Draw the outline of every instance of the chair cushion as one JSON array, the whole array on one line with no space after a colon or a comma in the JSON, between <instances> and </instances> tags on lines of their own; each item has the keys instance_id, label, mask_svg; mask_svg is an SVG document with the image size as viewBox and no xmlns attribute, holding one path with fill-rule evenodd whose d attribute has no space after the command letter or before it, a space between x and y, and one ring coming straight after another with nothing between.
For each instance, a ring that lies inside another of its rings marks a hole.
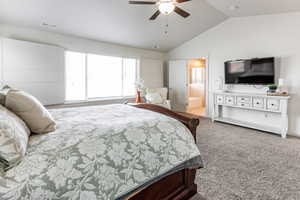
<instances>
[{"instance_id":1,"label":"chair cushion","mask_svg":"<svg viewBox=\"0 0 300 200\"><path fill-rule=\"evenodd\" d=\"M162 104L164 100L163 99L159 93L147 93L145 97L148 102L154 104Z\"/></svg>"},{"instance_id":2,"label":"chair cushion","mask_svg":"<svg viewBox=\"0 0 300 200\"><path fill-rule=\"evenodd\" d=\"M5 171L10 168L11 168L19 163L25 155L27 149L29 134L30 136L30 130L22 120L17 116L6 108L0 105L0 170Z\"/></svg>"},{"instance_id":3,"label":"chair cushion","mask_svg":"<svg viewBox=\"0 0 300 200\"><path fill-rule=\"evenodd\" d=\"M147 88L146 91L146 93L159 93L163 99L163 100L167 100L168 90L168 88Z\"/></svg>"},{"instance_id":4,"label":"chair cushion","mask_svg":"<svg viewBox=\"0 0 300 200\"><path fill-rule=\"evenodd\" d=\"M40 134L54 131L56 128L56 124L50 113L47 110L36 98L26 92L14 89L10 89L7 93L5 100L5 106L12 111L22 119L27 125L30 128L31 132Z\"/></svg>"}]
</instances>

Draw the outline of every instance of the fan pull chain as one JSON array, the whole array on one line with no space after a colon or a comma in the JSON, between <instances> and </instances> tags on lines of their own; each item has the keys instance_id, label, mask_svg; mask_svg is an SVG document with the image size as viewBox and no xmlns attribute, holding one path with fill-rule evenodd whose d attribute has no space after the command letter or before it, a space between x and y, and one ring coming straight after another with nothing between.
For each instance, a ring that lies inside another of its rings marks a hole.
<instances>
[{"instance_id":1,"label":"fan pull chain","mask_svg":"<svg viewBox=\"0 0 300 200\"><path fill-rule=\"evenodd\" d=\"M167 34L168 34L169 23L168 16L166 16L166 22L165 29L164 33Z\"/></svg>"},{"instance_id":2,"label":"fan pull chain","mask_svg":"<svg viewBox=\"0 0 300 200\"><path fill-rule=\"evenodd\" d=\"M164 33L167 34L168 34L168 24L166 24L165 27L166 28Z\"/></svg>"}]
</instances>

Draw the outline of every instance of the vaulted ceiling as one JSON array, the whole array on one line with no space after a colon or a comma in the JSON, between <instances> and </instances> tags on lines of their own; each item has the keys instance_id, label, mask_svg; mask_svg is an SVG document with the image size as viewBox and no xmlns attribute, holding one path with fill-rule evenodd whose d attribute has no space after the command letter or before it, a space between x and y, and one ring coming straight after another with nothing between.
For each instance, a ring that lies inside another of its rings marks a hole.
<instances>
[{"instance_id":1,"label":"vaulted ceiling","mask_svg":"<svg viewBox=\"0 0 300 200\"><path fill-rule=\"evenodd\" d=\"M91 39L136 47L146 49L155 49L159 51L167 51L178 46L186 41L215 26L230 17L296 11L300 10L300 1L292 0L198 0L194 0L178 5L191 14L191 16L185 19L176 14L172 13L168 17L161 15L154 21L147 20L158 8L154 5L150 6L138 5L129 5L127 0L28 0L24 1L16 0L0 0L0 23L4 23L30 27L55 32L73 35ZM167 34L165 34L166 24L169 24ZM42 24L48 24L48 27Z\"/></svg>"},{"instance_id":2,"label":"vaulted ceiling","mask_svg":"<svg viewBox=\"0 0 300 200\"><path fill-rule=\"evenodd\" d=\"M230 17L237 17L250 16L259 15L274 14L292 12L299 12L300 10L300 1L298 0L207 0L210 4L226 15Z\"/></svg>"},{"instance_id":3,"label":"vaulted ceiling","mask_svg":"<svg viewBox=\"0 0 300 200\"><path fill-rule=\"evenodd\" d=\"M158 9L155 5L148 6L140 5L129 5L127 0L20 0L0 0L0 22L31 27L46 30L74 35L92 39L148 49L153 49L157 45L160 51L166 51L179 45L224 20L227 17L222 13L203 0L193 0L189 2L180 4L180 7L191 13L190 17L185 19L173 13L166 17L161 15L154 21L148 21L149 17ZM57 28L40 26L44 23L55 25ZM168 34L164 33L167 20L169 25Z\"/></svg>"}]
</instances>

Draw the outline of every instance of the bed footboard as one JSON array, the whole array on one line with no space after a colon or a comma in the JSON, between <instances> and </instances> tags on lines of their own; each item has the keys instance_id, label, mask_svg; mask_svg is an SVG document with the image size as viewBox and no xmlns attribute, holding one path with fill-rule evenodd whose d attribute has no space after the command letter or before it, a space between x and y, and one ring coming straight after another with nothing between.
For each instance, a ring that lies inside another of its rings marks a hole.
<instances>
[{"instance_id":1,"label":"bed footboard","mask_svg":"<svg viewBox=\"0 0 300 200\"><path fill-rule=\"evenodd\" d=\"M152 104L133 104L132 106L139 108L145 109L160 113L176 119L182 123L189 129L193 136L196 142L196 131L197 127L199 124L199 119L194 118L190 118L179 114L172 111L166 108Z\"/></svg>"},{"instance_id":2,"label":"bed footboard","mask_svg":"<svg viewBox=\"0 0 300 200\"><path fill-rule=\"evenodd\" d=\"M168 176L153 184L144 189L133 196L128 200L187 200L194 196L197 192L197 186L195 183L196 169L184 169ZM178 120L182 123L189 129L193 136L196 143L196 130L199 123L199 119L191 118L184 116L178 114L170 110L163 107L151 104L135 104L131 105L138 108L145 109L160 113L169 116Z\"/></svg>"}]
</instances>

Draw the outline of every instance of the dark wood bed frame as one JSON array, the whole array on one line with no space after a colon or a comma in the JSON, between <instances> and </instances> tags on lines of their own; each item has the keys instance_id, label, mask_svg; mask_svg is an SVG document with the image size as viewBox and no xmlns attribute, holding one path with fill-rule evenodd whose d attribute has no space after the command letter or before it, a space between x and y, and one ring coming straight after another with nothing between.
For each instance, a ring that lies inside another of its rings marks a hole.
<instances>
[{"instance_id":1,"label":"dark wood bed frame","mask_svg":"<svg viewBox=\"0 0 300 200\"><path fill-rule=\"evenodd\" d=\"M196 169L184 169L168 176L142 190L129 198L127 200L187 200L194 196L197 192L197 186L194 181L195 181ZM149 104L130 104L133 106L138 108L145 109L160 113L169 116L178 120L184 124L191 132L196 142L196 129L199 124L199 119L191 118L178 114L170 110L157 105Z\"/></svg>"}]
</instances>

